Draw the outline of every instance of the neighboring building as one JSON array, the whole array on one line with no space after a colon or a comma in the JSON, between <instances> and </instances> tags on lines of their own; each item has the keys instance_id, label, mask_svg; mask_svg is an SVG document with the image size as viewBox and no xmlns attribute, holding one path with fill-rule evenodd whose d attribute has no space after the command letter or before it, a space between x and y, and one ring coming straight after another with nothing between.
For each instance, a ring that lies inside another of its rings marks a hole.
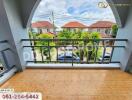
<instances>
[{"instance_id":1,"label":"neighboring building","mask_svg":"<svg viewBox=\"0 0 132 100\"><path fill-rule=\"evenodd\" d=\"M109 37L110 36L112 31L112 27L115 23L108 21L99 21L89 26L88 29L89 32L97 32L102 33L100 34L104 37L108 37L107 36Z\"/></svg>"},{"instance_id":2,"label":"neighboring building","mask_svg":"<svg viewBox=\"0 0 132 100\"><path fill-rule=\"evenodd\" d=\"M75 21L72 22L70 22L66 24L63 26L61 27L64 29L66 29L70 31L82 30L83 31L88 31L87 27L89 27L79 22Z\"/></svg>"},{"instance_id":3,"label":"neighboring building","mask_svg":"<svg viewBox=\"0 0 132 100\"><path fill-rule=\"evenodd\" d=\"M33 32L40 33L40 34L43 33L54 33L54 27L50 22L46 21L40 21L38 22L32 23L31 27Z\"/></svg>"}]
</instances>

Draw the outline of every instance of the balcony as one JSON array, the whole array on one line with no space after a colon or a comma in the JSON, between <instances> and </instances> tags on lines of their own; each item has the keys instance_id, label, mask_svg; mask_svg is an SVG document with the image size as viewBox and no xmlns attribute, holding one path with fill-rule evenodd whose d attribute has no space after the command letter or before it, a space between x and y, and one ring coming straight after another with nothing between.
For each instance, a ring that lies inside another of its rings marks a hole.
<instances>
[{"instance_id":1,"label":"balcony","mask_svg":"<svg viewBox=\"0 0 132 100\"><path fill-rule=\"evenodd\" d=\"M29 27L34 12L41 0L0 0L0 64L0 68L2 69L0 72L0 88L13 88L17 92L41 92L44 100L72 100L76 99L97 100L131 100L132 96L131 92L132 90L132 81L131 74L124 72L132 72L132 62L131 64L132 56L132 34L131 36L132 28L132 11L131 0L107 0L111 5L112 10L115 16L116 21L120 27L118 32L117 39L87 39L81 40L75 39L69 40L61 39L29 39L27 32L27 28ZM52 57L52 48L57 52L54 52L54 57ZM70 61L66 57L68 52L70 55ZM125 6L115 6L119 3L120 5L125 4ZM38 42L44 43L43 45L39 45ZM60 59L63 55L64 59ZM56 45L51 45L53 43ZM119 68L121 68L122 72ZM58 70L55 69L58 68Z\"/></svg>"},{"instance_id":2,"label":"balcony","mask_svg":"<svg viewBox=\"0 0 132 100\"><path fill-rule=\"evenodd\" d=\"M128 41L127 39L116 39L110 38L112 39L22 39L21 41L21 45L25 61L26 61L26 68L50 68L54 69L59 68L65 68L76 69L85 68L90 69L88 68L97 69L119 69L120 67L120 62L119 60L115 61L113 61L114 50L118 50L125 49ZM5 48L3 48L0 52L3 58L2 64L4 64L1 67L2 70L0 74L1 77L0 82L2 83L4 82L13 75L16 71L15 65L9 63L7 51L10 55L13 53L11 49L10 50L8 46L9 42L7 41L3 41L2 40L1 45L6 45ZM54 48L55 52L52 52ZM44 45L42 45L38 44L40 43ZM53 55L54 54L53 58L51 55ZM13 59L12 62L15 62ZM118 44L120 43L121 45ZM68 55L68 60L67 58Z\"/></svg>"}]
</instances>

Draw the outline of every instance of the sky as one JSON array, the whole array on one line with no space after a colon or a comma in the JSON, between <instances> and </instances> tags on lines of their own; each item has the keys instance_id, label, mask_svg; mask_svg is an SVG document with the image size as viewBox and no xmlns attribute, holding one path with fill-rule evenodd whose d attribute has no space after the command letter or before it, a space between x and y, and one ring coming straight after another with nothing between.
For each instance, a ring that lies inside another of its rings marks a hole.
<instances>
[{"instance_id":1,"label":"sky","mask_svg":"<svg viewBox=\"0 0 132 100\"><path fill-rule=\"evenodd\" d=\"M60 27L67 23L67 22L74 21L78 21L85 24L85 25L89 25L97 21L104 20L115 22L115 19L111 9L109 6L106 8L101 8L98 6L99 2L107 2L104 0L42 0L36 10L33 17L32 22L41 21L48 21L52 23L53 21L52 13L53 11L55 24L58 27Z\"/></svg>"}]
</instances>

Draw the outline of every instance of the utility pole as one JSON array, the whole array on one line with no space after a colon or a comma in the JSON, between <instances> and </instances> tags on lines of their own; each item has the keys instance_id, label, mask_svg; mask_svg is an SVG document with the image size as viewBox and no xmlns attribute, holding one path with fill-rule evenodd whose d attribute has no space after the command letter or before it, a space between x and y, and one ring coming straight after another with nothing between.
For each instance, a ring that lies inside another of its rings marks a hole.
<instances>
[{"instance_id":1,"label":"utility pole","mask_svg":"<svg viewBox=\"0 0 132 100\"><path fill-rule=\"evenodd\" d=\"M53 29L53 33L56 34L55 29L55 21L54 12L52 10L52 14L50 15L52 15L52 19Z\"/></svg>"}]
</instances>

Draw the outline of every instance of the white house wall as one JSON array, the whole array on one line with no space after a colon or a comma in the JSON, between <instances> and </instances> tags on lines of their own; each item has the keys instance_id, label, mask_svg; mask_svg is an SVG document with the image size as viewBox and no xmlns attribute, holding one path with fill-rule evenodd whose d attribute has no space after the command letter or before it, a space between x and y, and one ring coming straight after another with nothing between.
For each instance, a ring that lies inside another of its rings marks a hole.
<instances>
[{"instance_id":1,"label":"white house wall","mask_svg":"<svg viewBox=\"0 0 132 100\"><path fill-rule=\"evenodd\" d=\"M111 34L112 29L110 28L90 28L87 30L90 32L96 32L109 34ZM110 30L108 33L106 33L106 31L107 29Z\"/></svg>"}]
</instances>

